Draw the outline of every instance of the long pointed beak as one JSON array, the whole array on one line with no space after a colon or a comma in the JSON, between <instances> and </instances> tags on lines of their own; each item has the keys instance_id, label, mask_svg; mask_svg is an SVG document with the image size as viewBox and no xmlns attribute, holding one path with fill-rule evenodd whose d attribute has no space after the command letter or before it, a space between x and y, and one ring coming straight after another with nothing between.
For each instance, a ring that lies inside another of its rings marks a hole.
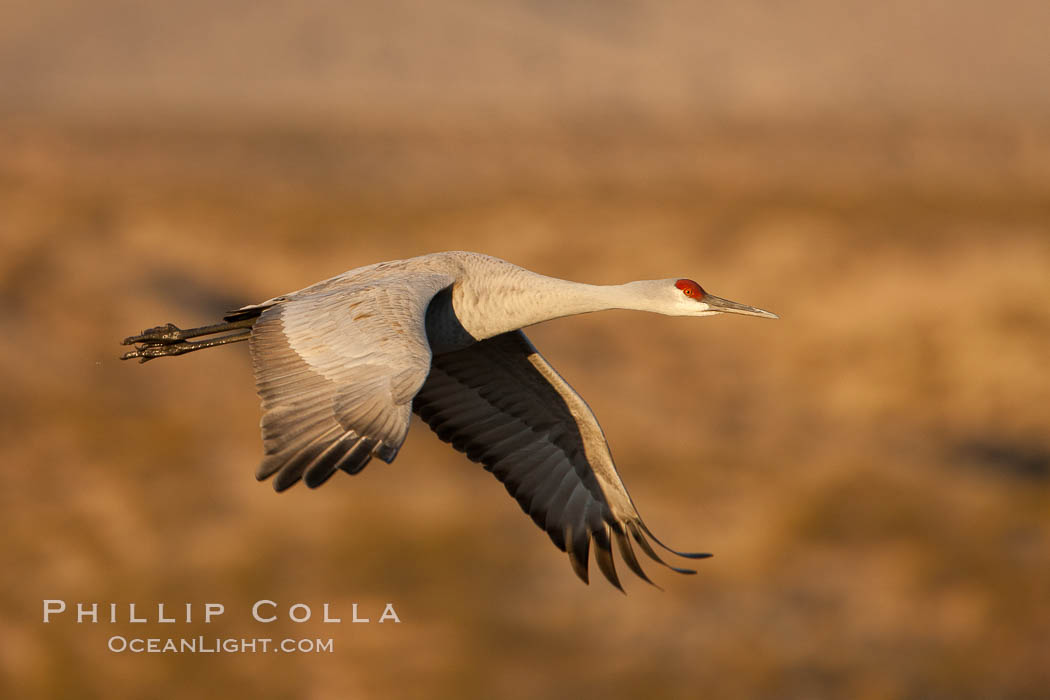
<instances>
[{"instance_id":1,"label":"long pointed beak","mask_svg":"<svg viewBox=\"0 0 1050 700\"><path fill-rule=\"evenodd\" d=\"M705 294L702 299L702 302L708 305L712 310L725 313L731 313L754 316L765 318L778 319L779 316L771 312L732 301L709 294Z\"/></svg>"}]
</instances>

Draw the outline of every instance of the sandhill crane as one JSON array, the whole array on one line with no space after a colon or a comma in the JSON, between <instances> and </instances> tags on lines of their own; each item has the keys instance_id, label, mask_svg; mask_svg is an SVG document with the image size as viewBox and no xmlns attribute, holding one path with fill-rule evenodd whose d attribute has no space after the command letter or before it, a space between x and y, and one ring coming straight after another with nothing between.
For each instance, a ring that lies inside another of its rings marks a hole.
<instances>
[{"instance_id":1,"label":"sandhill crane","mask_svg":"<svg viewBox=\"0 0 1050 700\"><path fill-rule=\"evenodd\" d=\"M271 477L278 492L301 480L309 487L318 487L339 470L355 475L374 457L392 463L406 437L412 410L441 438L493 473L559 549L566 551L575 573L587 583L590 543L594 542L596 563L607 579L622 591L610 551L613 539L626 565L645 581L652 583L637 561L631 539L652 559L682 574L696 572L665 563L646 539L682 557L703 558L710 554L679 552L664 545L645 526L616 470L603 432L587 404L536 350L520 329L545 320L608 309L632 309L685 317L732 313L777 319L775 314L711 295L690 279L674 278L600 287L540 275L496 258L471 252L444 252L357 268L294 292L231 312L218 324L184 331L169 323L123 340L138 347L121 358L147 360L248 340L263 415L260 424L266 453L256 473L259 481Z\"/></svg>"}]
</instances>

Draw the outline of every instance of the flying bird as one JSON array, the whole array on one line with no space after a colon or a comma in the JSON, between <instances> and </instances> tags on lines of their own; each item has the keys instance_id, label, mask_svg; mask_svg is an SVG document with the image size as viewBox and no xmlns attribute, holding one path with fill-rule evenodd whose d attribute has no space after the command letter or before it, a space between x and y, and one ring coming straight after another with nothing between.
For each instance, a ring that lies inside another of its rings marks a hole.
<instances>
[{"instance_id":1,"label":"flying bird","mask_svg":"<svg viewBox=\"0 0 1050 700\"><path fill-rule=\"evenodd\" d=\"M695 571L665 563L648 540L678 556L699 559L711 554L679 552L661 543L644 524L615 467L605 435L587 404L532 345L521 329L541 321L608 309L630 309L676 316L706 316L725 312L776 319L776 314L714 296L690 279L674 278L604 286L578 283L544 276L490 256L469 252L443 252L360 267L305 288L227 313L222 323L186 330L167 323L122 341L137 348L121 358L144 361L247 340L263 411L261 426L265 454L256 474L280 492L301 480L314 489L340 471L356 475L373 458L393 462L409 430L411 412L416 412L440 438L495 475L524 510L568 557L575 573L586 583L591 542L599 570L622 592L612 556L613 541L627 567L651 584L634 553L632 539L648 557L681 574Z\"/></svg>"}]
</instances>

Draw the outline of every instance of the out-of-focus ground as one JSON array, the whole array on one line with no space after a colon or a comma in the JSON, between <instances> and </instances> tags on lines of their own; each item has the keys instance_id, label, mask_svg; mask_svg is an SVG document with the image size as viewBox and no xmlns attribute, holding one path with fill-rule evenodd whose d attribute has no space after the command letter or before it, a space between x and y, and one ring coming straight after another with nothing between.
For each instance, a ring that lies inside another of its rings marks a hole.
<instances>
[{"instance_id":1,"label":"out-of-focus ground","mask_svg":"<svg viewBox=\"0 0 1050 700\"><path fill-rule=\"evenodd\" d=\"M405 3L367 10L309 4L312 13L252 3L221 11L197 2L158 10L108 0L93 7L23 5L0 14L0 366L0 524L0 694L4 697L227 697L233 693L263 697L1041 697L1050 687L1050 113L1039 8L1019 2L1012 15L976 1L920 12L900 3L874 13L861 3L811 3L790 13L749 2L735 8L535 3L486 10L460 3L447 12ZM672 545L715 552L692 578L647 566L663 593L625 574L626 598L597 577L588 588L493 478L415 423L398 461L279 495L252 478L261 449L247 347L235 346L141 366L118 362L120 338L156 323L208 324L225 312L360 265L444 249L481 250L549 275L600 284L677 275L694 277L713 293L781 313L778 322L738 317L692 320L613 311L535 326L529 336L597 412L633 497L653 530ZM111 636L334 638L333 654L112 654L105 644ZM145 607L153 622L77 625L70 615L42 625L43 598ZM193 624L156 623L156 603L195 608ZM251 603L266 598L280 603L281 620L265 626L250 620ZM224 602L228 613L208 626L198 622L206 602ZM313 606L314 620L294 625L285 612L295 602ZM402 624L376 624L385 602L393 602ZM317 620L326 601L342 625ZM350 624L352 603L372 624Z\"/></svg>"}]
</instances>

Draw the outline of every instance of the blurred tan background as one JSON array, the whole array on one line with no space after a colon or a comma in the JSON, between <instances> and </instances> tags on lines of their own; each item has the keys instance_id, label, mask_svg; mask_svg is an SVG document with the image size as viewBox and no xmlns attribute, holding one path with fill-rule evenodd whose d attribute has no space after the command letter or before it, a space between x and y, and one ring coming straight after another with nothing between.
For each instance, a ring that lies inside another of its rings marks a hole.
<instances>
[{"instance_id":1,"label":"blurred tan background","mask_svg":"<svg viewBox=\"0 0 1050 700\"><path fill-rule=\"evenodd\" d=\"M675 2L179 2L98 2L7 2L0 9L0 448L3 545L0 572L0 694L4 697L276 697L1026 698L1050 696L1050 96L1046 2ZM625 480L649 525L670 544L716 553L693 578L647 567L664 592L630 579L626 598L597 578L586 587L495 480L416 424L397 462L280 495L252 478L261 449L247 347L236 346L141 366L118 362L122 337L165 321L187 326L360 265L447 249L481 250L546 274L599 284L677 275L693 277L714 293L781 313L781 322L729 317L694 321L615 311L536 326L529 336L598 413ZM335 654L114 654L105 649L110 635L334 638ZM42 599L144 605L225 602L228 614L211 625L41 623ZM344 625L251 622L249 608L258 599L331 606ZM392 601L403 624L349 625L351 602L374 619Z\"/></svg>"}]
</instances>

